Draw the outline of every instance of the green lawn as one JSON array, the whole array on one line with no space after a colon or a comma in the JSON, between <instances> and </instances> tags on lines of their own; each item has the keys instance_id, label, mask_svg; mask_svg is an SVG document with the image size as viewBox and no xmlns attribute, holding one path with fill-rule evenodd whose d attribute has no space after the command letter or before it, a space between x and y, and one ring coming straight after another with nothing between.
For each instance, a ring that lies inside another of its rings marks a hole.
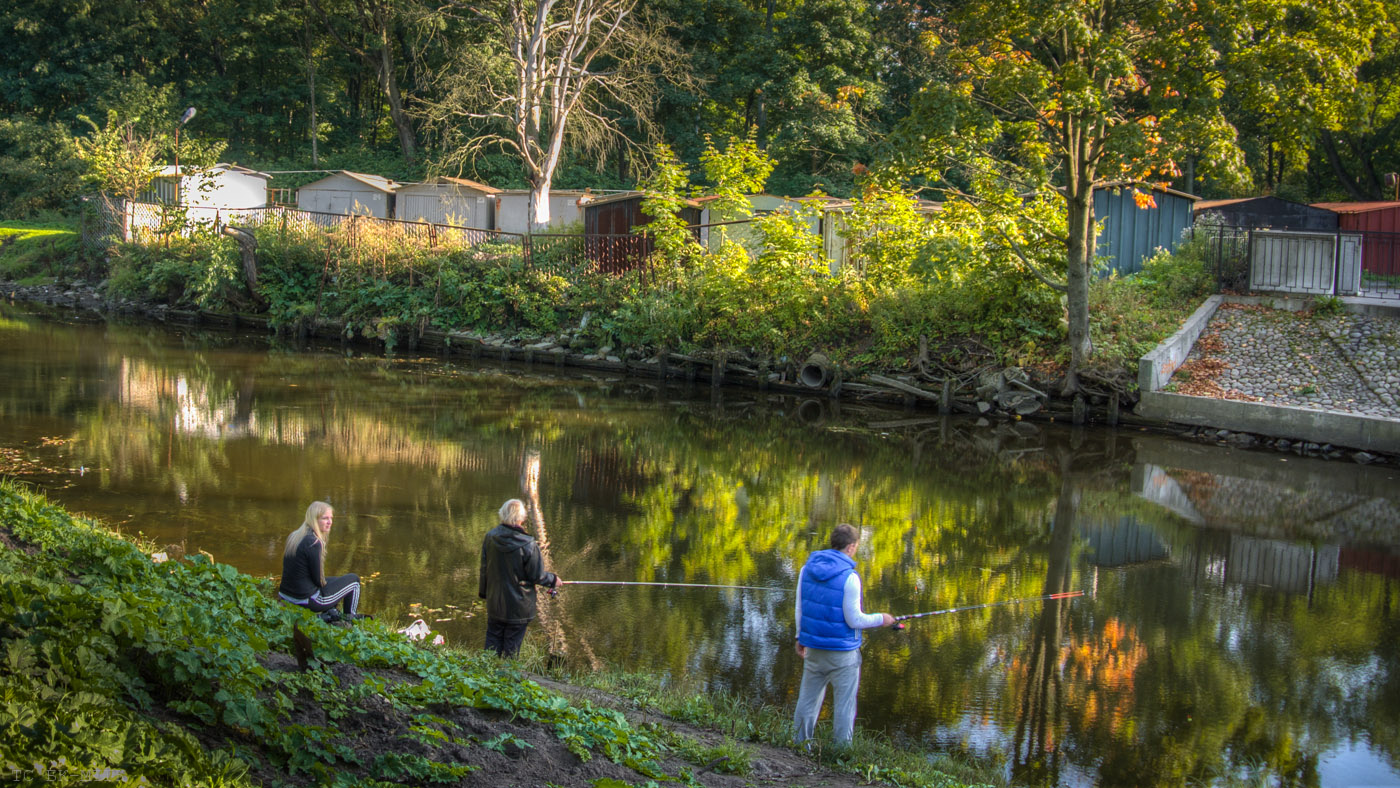
<instances>
[{"instance_id":1,"label":"green lawn","mask_svg":"<svg viewBox=\"0 0 1400 788\"><path fill-rule=\"evenodd\" d=\"M72 276L79 272L79 235L76 221L54 222L26 222L4 221L0 223L0 280L16 281L22 284L43 284L61 276Z\"/></svg>"}]
</instances>

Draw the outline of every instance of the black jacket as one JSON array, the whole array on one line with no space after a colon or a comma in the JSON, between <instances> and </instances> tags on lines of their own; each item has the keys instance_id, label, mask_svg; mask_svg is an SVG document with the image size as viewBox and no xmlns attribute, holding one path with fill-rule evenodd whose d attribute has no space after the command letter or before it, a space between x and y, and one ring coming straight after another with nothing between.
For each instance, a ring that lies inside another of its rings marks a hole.
<instances>
[{"instance_id":1,"label":"black jacket","mask_svg":"<svg viewBox=\"0 0 1400 788\"><path fill-rule=\"evenodd\" d=\"M322 556L323 546L313 533L308 532L298 545L294 553L283 557L283 569L279 590L290 597L304 599L314 596L326 583L322 575Z\"/></svg>"},{"instance_id":2,"label":"black jacket","mask_svg":"<svg viewBox=\"0 0 1400 788\"><path fill-rule=\"evenodd\" d=\"M529 622L537 614L535 585L552 586L557 578L554 574L543 570L541 557L536 540L521 529L502 524L489 531L483 540L479 581L479 597L486 599L487 618L511 623Z\"/></svg>"}]
</instances>

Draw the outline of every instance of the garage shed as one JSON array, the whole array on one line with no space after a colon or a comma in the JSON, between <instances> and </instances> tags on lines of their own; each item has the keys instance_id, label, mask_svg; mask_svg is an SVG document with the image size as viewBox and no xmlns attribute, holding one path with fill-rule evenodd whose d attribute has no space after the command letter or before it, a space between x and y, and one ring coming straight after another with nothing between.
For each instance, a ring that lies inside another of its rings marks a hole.
<instances>
[{"instance_id":1,"label":"garage shed","mask_svg":"<svg viewBox=\"0 0 1400 788\"><path fill-rule=\"evenodd\" d=\"M494 229L495 197L501 190L467 179L447 177L440 177L429 182L401 185L396 192L397 217L406 221L418 221L489 230Z\"/></svg>"},{"instance_id":2,"label":"garage shed","mask_svg":"<svg viewBox=\"0 0 1400 788\"><path fill-rule=\"evenodd\" d=\"M1139 183L1112 183L1094 190L1094 220L1104 223L1096 242L1096 254L1102 258L1107 258L1109 269L1122 275L1141 271L1143 261L1160 249L1172 250L1181 242L1183 232L1192 226L1194 220L1193 205L1199 200L1197 196L1167 188ZM1150 197L1150 204L1139 205L1139 195Z\"/></svg>"},{"instance_id":3,"label":"garage shed","mask_svg":"<svg viewBox=\"0 0 1400 788\"><path fill-rule=\"evenodd\" d=\"M595 196L585 191L570 191L558 190L549 192L550 218L546 229L531 227L532 206L530 190L504 190L497 194L495 200L495 229L505 232L524 234L529 232L558 231L583 220L582 206Z\"/></svg>"},{"instance_id":4,"label":"garage shed","mask_svg":"<svg viewBox=\"0 0 1400 788\"><path fill-rule=\"evenodd\" d=\"M1193 210L1197 224L1205 217L1219 217L1216 223L1224 226L1325 232L1338 230L1338 217L1336 213L1327 209L1295 202L1269 195L1256 197L1218 200L1204 200L1195 203Z\"/></svg>"},{"instance_id":5,"label":"garage shed","mask_svg":"<svg viewBox=\"0 0 1400 788\"><path fill-rule=\"evenodd\" d=\"M347 171L342 171L303 186L297 190L297 207L301 210L323 213L346 215L363 215L381 218L395 218L395 195L399 185L392 180L379 176Z\"/></svg>"}]
</instances>

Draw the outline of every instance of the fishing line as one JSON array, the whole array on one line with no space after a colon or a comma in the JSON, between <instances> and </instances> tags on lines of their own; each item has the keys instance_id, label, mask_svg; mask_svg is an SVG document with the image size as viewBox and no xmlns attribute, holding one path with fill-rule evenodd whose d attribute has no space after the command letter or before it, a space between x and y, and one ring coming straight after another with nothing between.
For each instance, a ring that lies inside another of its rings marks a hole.
<instances>
[{"instance_id":1,"label":"fishing line","mask_svg":"<svg viewBox=\"0 0 1400 788\"><path fill-rule=\"evenodd\" d=\"M1069 592L1063 592L1034 597L950 608L946 609L900 616L895 617L895 629L902 630L906 628L904 624L898 622L945 614L999 606L1060 599L1068 599L1083 596L1085 592L1081 590Z\"/></svg>"},{"instance_id":2,"label":"fishing line","mask_svg":"<svg viewBox=\"0 0 1400 788\"><path fill-rule=\"evenodd\" d=\"M783 592L788 589L780 588L689 583L655 582L603 581L575 580L561 581L561 585L600 585L623 586L641 586L726 589L749 590L772 592Z\"/></svg>"}]
</instances>

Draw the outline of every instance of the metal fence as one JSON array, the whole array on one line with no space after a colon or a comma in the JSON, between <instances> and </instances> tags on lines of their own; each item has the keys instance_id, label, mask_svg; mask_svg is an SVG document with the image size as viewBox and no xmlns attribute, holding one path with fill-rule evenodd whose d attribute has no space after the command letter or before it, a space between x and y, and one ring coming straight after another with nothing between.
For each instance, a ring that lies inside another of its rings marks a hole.
<instances>
[{"instance_id":1,"label":"metal fence","mask_svg":"<svg viewBox=\"0 0 1400 788\"><path fill-rule=\"evenodd\" d=\"M1224 292L1280 292L1310 295L1352 296L1400 300L1400 233L1357 231L1312 232L1247 228L1235 226L1203 225L1192 228L1191 235L1200 253L1216 276L1219 289Z\"/></svg>"},{"instance_id":2,"label":"metal fence","mask_svg":"<svg viewBox=\"0 0 1400 788\"><path fill-rule=\"evenodd\" d=\"M499 231L422 222L383 219L370 216L335 214L280 207L237 209L197 206L181 207L101 197L88 201L91 208L84 216L83 240L92 247L121 242L148 244L176 236L190 236L202 232L217 232L224 225L277 229L282 232L339 231L348 239L374 238L427 249L465 247L516 236Z\"/></svg>"},{"instance_id":3,"label":"metal fence","mask_svg":"<svg viewBox=\"0 0 1400 788\"><path fill-rule=\"evenodd\" d=\"M309 211L279 206L245 209L232 209L197 206L179 207L101 197L89 200L83 226L83 242L91 248L105 248L117 243L156 244L205 232L219 232L223 226L270 229L283 237L337 239L348 247L352 254L400 251L413 249L443 251L472 249L488 243L500 244L508 258L513 247L524 266L562 276L596 273L622 275L636 270L649 279L654 238L643 234L523 234L453 225Z\"/></svg>"}]
</instances>

